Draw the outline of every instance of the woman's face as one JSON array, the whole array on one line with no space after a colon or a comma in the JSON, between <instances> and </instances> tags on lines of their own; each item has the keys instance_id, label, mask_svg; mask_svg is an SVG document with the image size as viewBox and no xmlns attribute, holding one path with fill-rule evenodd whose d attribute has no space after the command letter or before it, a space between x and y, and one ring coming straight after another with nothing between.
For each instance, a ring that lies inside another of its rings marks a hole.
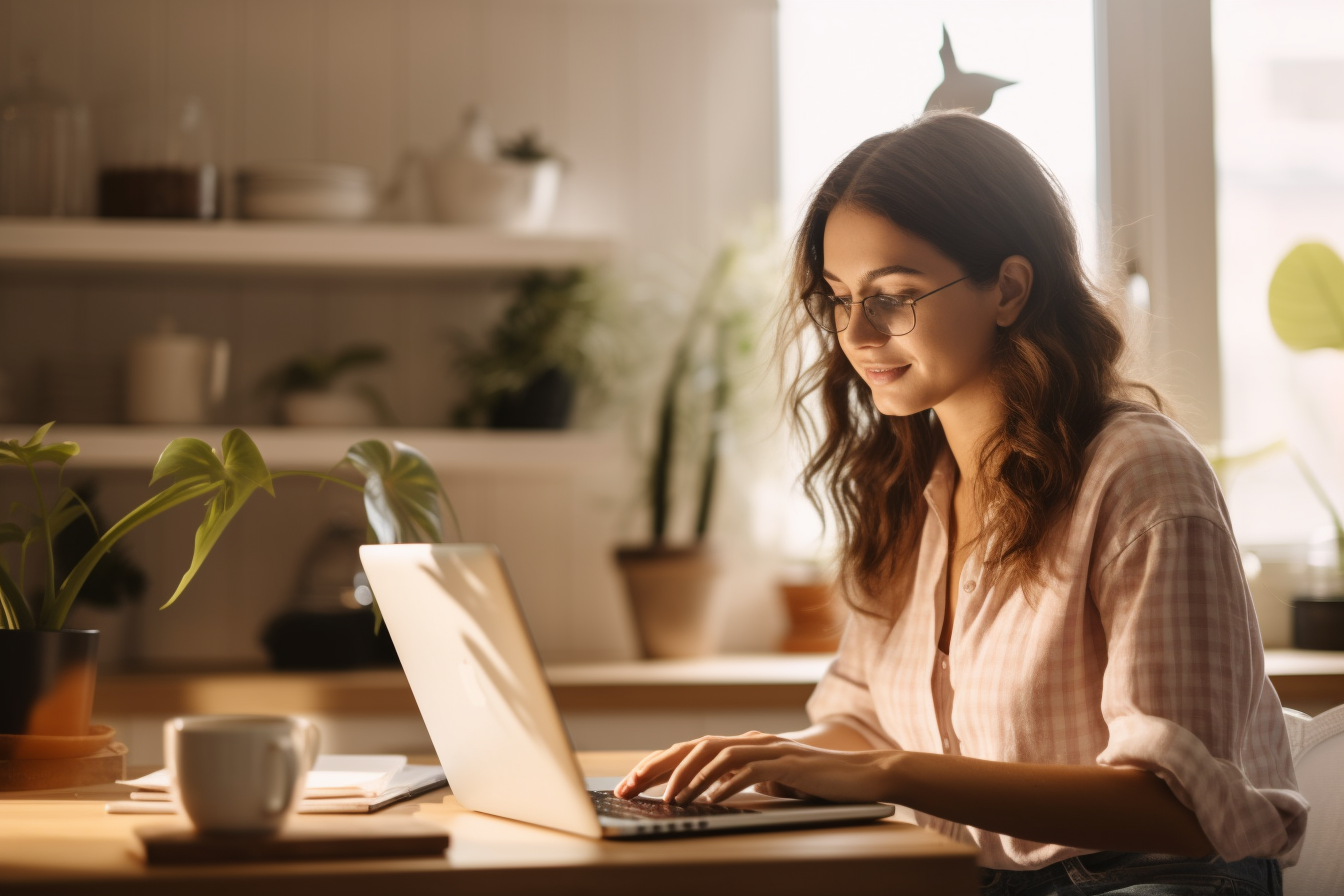
<instances>
[{"instance_id":1,"label":"woman's face","mask_svg":"<svg viewBox=\"0 0 1344 896\"><path fill-rule=\"evenodd\" d=\"M916 298L966 276L966 272L929 243L899 227L885 217L849 205L839 205L828 216L823 241L824 275L834 295L854 301L847 328L838 334L839 343L850 363L870 388L878 411L889 416L908 416L966 397L983 394L988 387L997 327L1015 319L1020 303L1008 310L998 285L982 291L968 278L917 303L915 328L904 336L889 336L875 329L856 303L873 294Z\"/></svg>"}]
</instances>

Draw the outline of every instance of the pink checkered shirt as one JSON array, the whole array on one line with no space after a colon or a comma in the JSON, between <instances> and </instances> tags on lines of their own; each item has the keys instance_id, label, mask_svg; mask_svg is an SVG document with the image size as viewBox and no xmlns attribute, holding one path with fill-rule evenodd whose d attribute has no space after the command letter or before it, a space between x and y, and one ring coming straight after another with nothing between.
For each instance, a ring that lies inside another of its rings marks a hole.
<instances>
[{"instance_id":1,"label":"pink checkered shirt","mask_svg":"<svg viewBox=\"0 0 1344 896\"><path fill-rule=\"evenodd\" d=\"M855 615L846 629L838 657L807 704L812 720L838 719L880 746L1001 761L1142 768L1158 774L1196 815L1217 852L1229 861L1247 856L1295 858L1309 808L1296 786L1280 702L1264 671L1261 636L1217 480L1198 448L1176 424L1158 413L1124 412L1115 416L1090 446L1079 497L1051 539L1054 567L1045 574L1031 607L1021 592L985 587L983 563L974 555L964 566L948 656L939 651L948 546L947 529L954 470L946 449L924 491L930 510L924 523L912 593L895 621ZM1018 839L920 814L919 823L980 847L982 865L1002 869L1032 869L1090 851Z\"/></svg>"}]
</instances>

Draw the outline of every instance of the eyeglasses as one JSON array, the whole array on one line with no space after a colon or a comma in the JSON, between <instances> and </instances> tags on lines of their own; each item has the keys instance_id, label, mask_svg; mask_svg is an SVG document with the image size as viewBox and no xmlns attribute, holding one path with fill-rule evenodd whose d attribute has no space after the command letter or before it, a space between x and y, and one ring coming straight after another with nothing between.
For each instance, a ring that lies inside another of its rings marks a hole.
<instances>
[{"instance_id":1,"label":"eyeglasses","mask_svg":"<svg viewBox=\"0 0 1344 896\"><path fill-rule=\"evenodd\" d=\"M869 322L879 333L894 337L906 335L914 329L916 322L915 305L922 300L969 278L968 275L915 298L906 298L880 294L869 296L859 301ZM816 291L804 296L803 301L810 316L817 325L828 332L838 333L846 329L850 321L854 303L851 299L837 297L826 292Z\"/></svg>"}]
</instances>

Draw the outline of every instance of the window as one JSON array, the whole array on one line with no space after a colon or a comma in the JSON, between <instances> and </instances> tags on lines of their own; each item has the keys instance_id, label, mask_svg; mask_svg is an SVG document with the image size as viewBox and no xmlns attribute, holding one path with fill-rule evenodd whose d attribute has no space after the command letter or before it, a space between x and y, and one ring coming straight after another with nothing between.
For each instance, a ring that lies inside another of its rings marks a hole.
<instances>
[{"instance_id":1,"label":"window","mask_svg":"<svg viewBox=\"0 0 1344 896\"><path fill-rule=\"evenodd\" d=\"M1277 264L1292 247L1304 241L1321 241L1344 253L1344 50L1338 38L1344 31L1344 5L1298 0L1216 0L1212 5L1219 238L1218 286L1225 438L1233 450L1254 448L1285 437L1301 452L1328 490L1341 495L1337 446L1344 445L1344 408L1337 385L1344 380L1344 354L1326 349L1299 356L1292 353L1274 335L1267 309L1268 286ZM1285 455L1239 473L1228 495L1239 539L1246 544L1304 544L1313 539L1330 544L1330 517Z\"/></svg>"},{"instance_id":2,"label":"window","mask_svg":"<svg viewBox=\"0 0 1344 896\"><path fill-rule=\"evenodd\" d=\"M780 0L779 23L782 218L786 230L796 223L811 192L834 163L863 139L902 125L921 113L943 75L939 54L945 25L960 68L1019 82L998 91L984 118L1011 131L1035 151L1054 172L1068 193L1083 239L1086 259L1096 254L1096 136L1092 5L1072 0L966 0L926 3L847 0Z\"/></svg>"}]
</instances>

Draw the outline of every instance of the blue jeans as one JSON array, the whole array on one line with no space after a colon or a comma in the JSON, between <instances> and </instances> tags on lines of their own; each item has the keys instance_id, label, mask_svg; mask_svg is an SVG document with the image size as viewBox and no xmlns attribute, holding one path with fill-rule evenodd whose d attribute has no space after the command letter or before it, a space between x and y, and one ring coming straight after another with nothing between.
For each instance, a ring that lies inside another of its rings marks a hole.
<instances>
[{"instance_id":1,"label":"blue jeans","mask_svg":"<svg viewBox=\"0 0 1344 896\"><path fill-rule=\"evenodd\" d=\"M1033 871L1001 871L982 869L981 896L1096 896L1100 894L1125 894L1134 896L1282 896L1282 876L1277 860L1248 858L1229 863L1216 856L1197 858L1146 853L1100 852L1067 859Z\"/></svg>"}]
</instances>

